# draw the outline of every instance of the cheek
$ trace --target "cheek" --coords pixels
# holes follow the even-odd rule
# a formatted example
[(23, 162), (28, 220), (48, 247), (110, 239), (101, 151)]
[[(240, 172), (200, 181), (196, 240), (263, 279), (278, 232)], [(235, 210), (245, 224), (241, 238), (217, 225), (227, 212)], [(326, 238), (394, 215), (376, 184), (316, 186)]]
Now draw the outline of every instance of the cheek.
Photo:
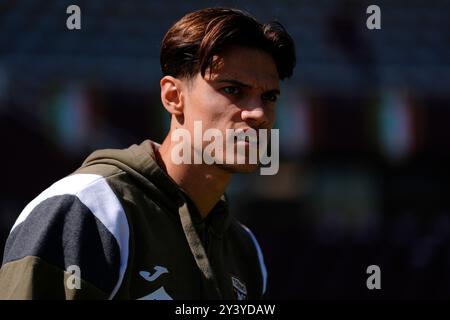
[(191, 109), (194, 113), (199, 113), (203, 114), (212, 112), (215, 108), (214, 107), (218, 101), (216, 96), (215, 98), (214, 92), (212, 92), (206, 88), (198, 88), (189, 96), (187, 109)]
[(220, 94), (215, 91), (209, 90), (205, 90), (202, 92), (196, 92), (196, 94), (192, 96), (189, 102), (188, 109), (191, 109), (192, 116), (205, 122), (219, 122), (225, 119), (232, 109), (230, 102), (227, 98)]
[(268, 113), (268, 118), (271, 126), (273, 126), (275, 121), (276, 115), (276, 114), (275, 110), (270, 110)]
[(275, 121), (276, 115), (276, 106), (274, 105), (270, 105), (272, 106), (267, 106), (265, 109), (265, 114), (269, 122), (271, 127), (272, 127)]

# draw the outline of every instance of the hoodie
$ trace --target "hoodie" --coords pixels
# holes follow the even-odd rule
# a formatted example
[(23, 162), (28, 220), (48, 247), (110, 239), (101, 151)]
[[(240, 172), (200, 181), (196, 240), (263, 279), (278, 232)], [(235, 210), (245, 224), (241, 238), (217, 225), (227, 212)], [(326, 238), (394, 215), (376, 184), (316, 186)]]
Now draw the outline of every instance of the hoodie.
[(110, 149), (94, 151), (77, 171), (55, 183), (39, 195), (24, 208), (13, 226), (6, 243), (0, 274), (0, 299), (143, 299), (150, 300), (193, 299), (261, 299), (266, 292), (267, 274), (261, 250), (252, 232), (230, 215), (226, 197), (221, 198), (206, 218), (202, 218), (194, 203), (160, 167), (155, 160), (156, 143), (148, 140), (123, 150)]

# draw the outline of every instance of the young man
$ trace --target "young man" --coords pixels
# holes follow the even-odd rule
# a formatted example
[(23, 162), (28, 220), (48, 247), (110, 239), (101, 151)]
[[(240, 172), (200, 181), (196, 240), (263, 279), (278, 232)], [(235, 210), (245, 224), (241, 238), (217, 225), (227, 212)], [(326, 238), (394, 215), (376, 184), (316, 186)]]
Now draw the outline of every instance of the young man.
[[(247, 14), (234, 9), (210, 8), (188, 14), (171, 27), (163, 40), (161, 51), (161, 66), (164, 75), (160, 82), (162, 103), (171, 115), (170, 131), (161, 146), (149, 140), (124, 150), (99, 150), (90, 155), (77, 171), (52, 185), (26, 206), (14, 225), (7, 241), (0, 273), (0, 298), (127, 299), (258, 299), (264, 295), (267, 283), (267, 274), (260, 247), (252, 233), (229, 215), (224, 191), (233, 173), (254, 171), (258, 165), (247, 161), (243, 163), (221, 161), (194, 163), (187, 161), (180, 163), (173, 160), (180, 146), (175, 137), (181, 130), (195, 136), (195, 124), (201, 123), (203, 131), (214, 129), (225, 136), (228, 128), (239, 131), (270, 129), (273, 124), (280, 79), (291, 76), (295, 61), (295, 52), (292, 40), (279, 23), (261, 24)], [(186, 141), (190, 150), (181, 152), (190, 160), (201, 151), (195, 143)], [(215, 151), (214, 159), (224, 155), (225, 149)], [(233, 144), (232, 152), (237, 153), (235, 146), (243, 141)], [(248, 141), (243, 143), (248, 151), (250, 145)], [(201, 149), (208, 144), (202, 141)]]

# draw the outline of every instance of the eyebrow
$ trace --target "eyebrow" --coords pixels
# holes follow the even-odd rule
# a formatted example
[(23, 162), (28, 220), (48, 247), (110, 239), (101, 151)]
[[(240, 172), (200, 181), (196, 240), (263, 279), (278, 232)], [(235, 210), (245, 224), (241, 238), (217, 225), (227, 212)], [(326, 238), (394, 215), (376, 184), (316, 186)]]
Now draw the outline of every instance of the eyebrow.
[[(250, 85), (234, 79), (219, 79), (215, 81), (221, 83), (230, 83), (240, 87), (248, 88), (252, 88), (252, 86)], [(264, 92), (265, 93), (273, 93), (279, 95), (281, 93), (279, 89), (270, 89)]]

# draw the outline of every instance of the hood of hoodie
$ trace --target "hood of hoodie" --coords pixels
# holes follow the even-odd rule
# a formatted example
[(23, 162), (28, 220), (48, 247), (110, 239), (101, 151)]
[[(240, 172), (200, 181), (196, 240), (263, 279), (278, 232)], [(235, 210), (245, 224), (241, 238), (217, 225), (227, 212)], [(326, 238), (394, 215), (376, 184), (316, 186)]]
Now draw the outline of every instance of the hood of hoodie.
[(135, 144), (125, 149), (104, 149), (93, 152), (83, 163), (81, 168), (99, 164), (106, 164), (115, 166), (124, 171), (133, 178), (136, 182), (142, 186), (143, 192), (150, 193), (155, 202), (168, 209), (168, 211), (175, 214), (179, 214), (179, 208), (186, 204), (193, 223), (199, 232), (202, 239), (203, 230), (207, 227), (211, 227), (212, 233), (217, 237), (221, 238), (228, 228), (231, 221), (226, 197), (224, 194), (206, 218), (202, 218), (192, 199), (177, 185), (159, 165), (156, 159), (155, 153), (160, 145), (150, 140), (145, 140), (140, 145)]

